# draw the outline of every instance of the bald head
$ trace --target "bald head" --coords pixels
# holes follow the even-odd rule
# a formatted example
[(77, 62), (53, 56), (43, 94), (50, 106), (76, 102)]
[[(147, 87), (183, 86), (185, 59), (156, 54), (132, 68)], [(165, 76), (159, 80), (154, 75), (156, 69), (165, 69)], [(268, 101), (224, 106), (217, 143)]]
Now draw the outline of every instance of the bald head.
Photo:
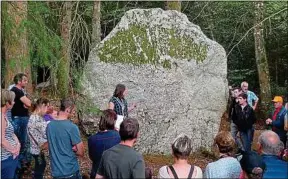
[(281, 142), (279, 137), (275, 132), (268, 130), (266, 131), (265, 131), (259, 136), (258, 141), (261, 147), (262, 153), (267, 154), (274, 155), (278, 155), (281, 149)]

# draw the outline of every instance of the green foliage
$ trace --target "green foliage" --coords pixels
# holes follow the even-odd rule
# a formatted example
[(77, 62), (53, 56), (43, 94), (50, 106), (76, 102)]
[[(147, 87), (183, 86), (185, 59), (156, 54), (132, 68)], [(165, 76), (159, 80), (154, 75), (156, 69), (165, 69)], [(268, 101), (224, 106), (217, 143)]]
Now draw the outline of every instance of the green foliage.
[[(28, 3), (28, 18), (25, 24), (28, 31), (29, 43), (29, 48), (32, 64), (32, 68), (36, 69), (42, 67), (57, 68), (58, 66), (60, 56), (61, 46), (62, 41), (60, 36), (56, 32), (56, 30), (52, 27), (48, 26), (50, 20), (56, 18), (57, 18), (57, 14), (52, 13), (51, 9), (47, 5), (47, 3), (43, 2), (34, 2), (32, 1)], [(36, 80), (37, 74), (34, 73), (34, 80)]]

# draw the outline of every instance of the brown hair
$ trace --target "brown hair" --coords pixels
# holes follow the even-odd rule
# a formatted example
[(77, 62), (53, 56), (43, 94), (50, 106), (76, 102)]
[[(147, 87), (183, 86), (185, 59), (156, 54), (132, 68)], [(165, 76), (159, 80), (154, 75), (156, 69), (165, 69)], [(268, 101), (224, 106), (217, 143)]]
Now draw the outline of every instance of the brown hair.
[(123, 99), (124, 97), (124, 95), (123, 94), (126, 88), (125, 85), (121, 84), (117, 84), (113, 95), (115, 97), (119, 97), (117, 98)]
[(68, 98), (64, 99), (63, 98), (60, 102), (60, 111), (64, 112), (67, 108), (72, 107), (74, 107), (75, 103), (74, 105), (74, 101)]
[(44, 104), (44, 105), (48, 105), (49, 104), (49, 100), (45, 98), (39, 98), (37, 101), (32, 104), (32, 112), (34, 112), (37, 108), (38, 107), (39, 107)]
[(232, 136), (230, 132), (226, 131), (222, 131), (220, 132), (216, 135), (216, 136), (214, 140), (216, 145), (218, 146), (220, 153), (222, 153), (226, 154), (230, 156), (234, 154), (233, 153), (235, 148), (235, 141)]
[(23, 73), (19, 73), (15, 75), (13, 81), (15, 84), (18, 84), (19, 81), (23, 81), (22, 80), (24, 76), (27, 77), (27, 75)]
[(122, 141), (129, 140), (131, 140), (137, 138), (137, 135), (139, 131), (139, 124), (137, 120), (132, 118), (126, 118), (128, 119), (123, 119), (125, 120), (121, 123), (119, 133)]
[(1, 107), (4, 107), (5, 106), (7, 102), (11, 105), (15, 98), (15, 93), (12, 91), (7, 90), (5, 89), (1, 89)]
[(248, 95), (245, 93), (241, 93), (241, 95), (240, 93), (238, 97), (242, 97), (242, 98), (247, 100)]
[(52, 114), (54, 110), (54, 107), (53, 106), (49, 106), (47, 110), (46, 114)]
[(102, 112), (99, 124), (99, 129), (100, 131), (109, 130), (113, 130), (114, 128), (115, 122), (117, 118), (117, 114), (112, 110), (110, 109), (109, 109), (102, 111)]

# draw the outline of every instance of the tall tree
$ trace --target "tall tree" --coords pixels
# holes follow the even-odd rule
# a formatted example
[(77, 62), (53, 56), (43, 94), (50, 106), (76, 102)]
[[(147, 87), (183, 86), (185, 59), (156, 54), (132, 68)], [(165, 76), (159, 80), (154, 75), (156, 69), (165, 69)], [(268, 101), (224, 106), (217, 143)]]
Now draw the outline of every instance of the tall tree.
[(99, 44), (99, 43), (101, 40), (101, 25), (100, 21), (101, 15), (101, 1), (99, 0), (95, 0), (97, 1), (94, 1), (93, 9), (92, 26), (92, 48), (96, 46), (95, 45)]
[(4, 38), (5, 60), (6, 71), (5, 80), (5, 86), (8, 87), (8, 85), (12, 83), (14, 75), (21, 72), (27, 74), (29, 82), (26, 88), (29, 93), (33, 91), (32, 87), (31, 74), (31, 62), (29, 57), (29, 53), (27, 35), (27, 30), (25, 26), (25, 22), (27, 21), (27, 2), (23, 1), (15, 2), (4, 2), (2, 5), (5, 7), (6, 13), (3, 14), (5, 19), (4, 30), (5, 40)]
[(177, 1), (166, 1), (166, 10), (175, 10), (181, 12), (181, 1), (179, 0), (175, 0)]
[(265, 104), (269, 104), (271, 100), (271, 93), (270, 80), (268, 62), (266, 54), (265, 44), (264, 37), (264, 30), (263, 19), (264, 5), (263, 1), (256, 1), (255, 3), (254, 1), (255, 9), (255, 26), (254, 31), (255, 51), (255, 55), (258, 73), (260, 89), (260, 97), (261, 103), (264, 107)]
[(60, 31), (62, 40), (63, 40), (61, 54), (62, 52), (62, 57), (59, 62), (57, 74), (58, 81), (57, 86), (59, 92), (61, 97), (63, 98), (68, 96), (69, 91), (70, 77), (69, 79), (70, 68), (71, 52), (70, 39), (71, 27), (70, 29), (71, 24), (72, 8), (72, 2), (68, 1), (64, 2), (63, 3), (63, 12)]

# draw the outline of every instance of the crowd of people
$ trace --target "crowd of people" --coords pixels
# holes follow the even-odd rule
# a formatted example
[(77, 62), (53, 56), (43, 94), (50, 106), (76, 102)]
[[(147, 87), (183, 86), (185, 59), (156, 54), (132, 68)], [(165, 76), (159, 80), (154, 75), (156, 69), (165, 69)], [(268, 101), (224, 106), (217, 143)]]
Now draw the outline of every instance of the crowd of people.
[[(70, 99), (62, 99), (58, 110), (50, 104), (49, 99), (41, 98), (32, 103), (24, 89), (28, 82), (26, 74), (20, 73), (14, 76), (14, 85), (7, 90), (1, 90), (1, 178), (6, 179), (22, 178), (25, 170), (33, 163), (33, 179), (43, 179), (46, 166), (46, 157), (43, 152), (48, 150), (52, 178), (57, 179), (82, 179), (78, 158), (84, 156), (84, 146), (80, 136), (79, 128), (70, 120), (76, 110), (76, 104)], [(218, 151), (218, 160), (210, 163), (203, 169), (188, 162), (192, 149), (191, 137), (181, 133), (171, 144), (171, 152), (174, 158), (174, 164), (160, 167), (157, 178), (277, 178), (288, 178), (288, 163), (282, 159), (286, 147), (288, 125), (287, 110), (283, 105), (283, 97), (275, 96), (273, 100), (275, 109), (271, 116), (265, 122), (273, 130), (266, 130), (259, 136), (257, 150), (251, 150), (254, 132), (253, 124), (257, 121), (254, 112), (257, 106), (258, 98), (254, 93), (248, 90), (248, 82), (243, 82), (240, 88), (233, 89), (232, 102), (228, 112), (231, 120), (231, 132), (221, 131), (215, 136), (215, 145)], [(88, 138), (88, 151), (92, 164), (90, 178), (152, 178), (152, 170), (146, 166), (143, 156), (133, 148), (139, 136), (140, 127), (137, 120), (128, 116), (129, 112), (135, 108), (136, 104), (129, 106), (125, 98), (127, 94), (127, 88), (122, 84), (118, 84), (108, 105), (108, 109), (102, 111), (99, 123), (99, 131)], [(31, 113), (27, 110), (31, 108)]]

